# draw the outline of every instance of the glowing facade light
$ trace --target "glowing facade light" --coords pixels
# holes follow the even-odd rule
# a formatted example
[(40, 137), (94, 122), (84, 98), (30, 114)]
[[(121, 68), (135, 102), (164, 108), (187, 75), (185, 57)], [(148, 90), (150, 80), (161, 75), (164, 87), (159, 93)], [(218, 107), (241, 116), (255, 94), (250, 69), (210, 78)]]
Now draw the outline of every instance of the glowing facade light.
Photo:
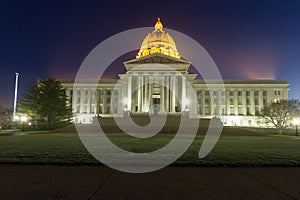
[(28, 116), (22, 115), (24, 116), (20, 116), (22, 117), (20, 118), (22, 122), (26, 122), (28, 118), (26, 117)]
[(298, 126), (300, 123), (300, 119), (298, 118), (294, 118), (292, 122), (295, 126), (296, 128), (296, 136), (298, 136)]
[(300, 119), (298, 118), (294, 118), (292, 122), (295, 126), (298, 126), (300, 123)]

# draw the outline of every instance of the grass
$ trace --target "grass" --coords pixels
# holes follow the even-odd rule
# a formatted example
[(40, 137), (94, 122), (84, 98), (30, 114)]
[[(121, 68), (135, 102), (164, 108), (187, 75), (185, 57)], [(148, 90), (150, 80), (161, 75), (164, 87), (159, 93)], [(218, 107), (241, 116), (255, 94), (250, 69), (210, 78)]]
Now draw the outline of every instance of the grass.
[[(185, 166), (189, 165), (210, 166), (300, 166), (300, 137), (283, 137), (261, 136), (230, 136), (226, 135), (221, 137), (217, 144), (210, 154), (203, 159), (198, 159), (198, 153), (204, 136), (197, 136), (193, 143), (183, 156), (174, 163), (176, 165), (181, 165)], [(0, 136), (0, 163), (50, 164), (60, 164), (89, 165), (100, 164), (87, 151), (82, 144), (77, 134), (56, 133), (58, 134), (40, 134), (22, 135)], [(109, 135), (111, 141), (124, 149), (134, 152), (149, 152), (161, 148), (170, 142), (175, 135), (169, 134), (159, 134), (149, 139), (143, 139), (133, 138), (124, 134), (118, 133)]]

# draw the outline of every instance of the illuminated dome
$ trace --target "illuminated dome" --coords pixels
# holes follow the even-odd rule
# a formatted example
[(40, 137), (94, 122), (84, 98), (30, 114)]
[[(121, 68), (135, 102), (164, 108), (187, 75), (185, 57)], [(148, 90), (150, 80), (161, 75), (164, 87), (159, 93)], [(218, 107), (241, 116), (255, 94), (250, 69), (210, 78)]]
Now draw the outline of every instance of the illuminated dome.
[(153, 32), (148, 34), (143, 41), (139, 52), (136, 58), (138, 58), (149, 55), (155, 53), (159, 53), (173, 57), (177, 58), (181, 58), (177, 50), (176, 45), (172, 37), (167, 33), (163, 31), (163, 26), (160, 20), (160, 18), (159, 17), (154, 27), (155, 29)]

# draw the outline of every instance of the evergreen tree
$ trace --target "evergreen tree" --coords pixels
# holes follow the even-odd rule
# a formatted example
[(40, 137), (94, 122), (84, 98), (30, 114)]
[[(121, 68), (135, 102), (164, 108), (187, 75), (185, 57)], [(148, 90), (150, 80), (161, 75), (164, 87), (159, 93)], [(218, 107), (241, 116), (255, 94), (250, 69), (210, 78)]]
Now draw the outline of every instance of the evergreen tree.
[(19, 105), (19, 111), (29, 115), (35, 120), (37, 124), (40, 123), (46, 123), (48, 128), (51, 129), (58, 127), (69, 122), (70, 122), (72, 115), (72, 111), (70, 106), (68, 103), (66, 94), (64, 89), (62, 85), (59, 81), (52, 77), (48, 77), (47, 79), (39, 79), (36, 85), (30, 87), (27, 93), (23, 95), (23, 97)]

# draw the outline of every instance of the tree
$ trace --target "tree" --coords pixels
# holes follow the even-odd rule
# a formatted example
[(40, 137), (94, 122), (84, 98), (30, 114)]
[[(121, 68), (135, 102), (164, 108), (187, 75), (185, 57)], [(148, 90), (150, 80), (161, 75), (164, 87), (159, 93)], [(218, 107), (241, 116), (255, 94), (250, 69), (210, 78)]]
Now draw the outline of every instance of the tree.
[(284, 129), (289, 125), (293, 117), (297, 116), (299, 114), (299, 110), (300, 104), (299, 100), (293, 99), (291, 100), (282, 100), (277, 102), (273, 102), (266, 106), (261, 110), (261, 115), (264, 119), (265, 121), (270, 123), (275, 126), (278, 131), (279, 134), (282, 134)]
[(30, 87), (27, 93), (23, 95), (23, 97), (20, 102), (19, 107), (20, 112), (25, 113), (29, 115), (34, 119), (35, 119), (36, 123), (46, 123), (49, 129), (51, 129), (63, 124), (70, 122), (72, 115), (72, 111), (70, 106), (68, 103), (64, 88), (60, 82), (54, 78), (49, 77), (46, 79), (39, 79), (36, 85)]
[(12, 109), (2, 107), (1, 105), (0, 107), (0, 129), (7, 129), (11, 128), (12, 122)]

